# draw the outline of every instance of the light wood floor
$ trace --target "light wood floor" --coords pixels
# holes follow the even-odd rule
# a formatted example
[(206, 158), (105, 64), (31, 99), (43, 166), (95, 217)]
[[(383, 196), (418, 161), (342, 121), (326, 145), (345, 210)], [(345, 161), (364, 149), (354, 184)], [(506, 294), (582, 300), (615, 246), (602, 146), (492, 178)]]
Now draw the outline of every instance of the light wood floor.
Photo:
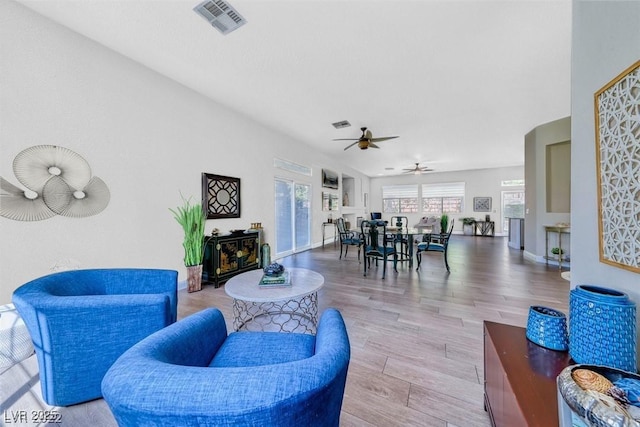
[[(389, 266), (386, 279), (381, 280), (382, 266), (376, 267), (364, 278), (353, 247), (347, 259), (338, 260), (339, 249), (331, 244), (280, 260), (285, 266), (310, 268), (324, 275), (326, 283), (319, 293), (320, 311), (328, 307), (336, 307), (342, 312), (347, 325), (352, 351), (341, 417), (341, 426), (412, 426), (483, 427), (491, 425), (483, 408), (483, 319), (521, 326), (526, 326), (528, 307), (535, 304), (552, 307), (567, 313), (569, 283), (561, 278), (556, 266), (547, 266), (523, 259), (522, 252), (508, 248), (505, 238), (452, 236), (449, 257), (451, 273), (447, 273), (440, 253), (426, 253), (419, 273), (401, 264), (395, 274)], [(51, 408), (41, 402), (36, 360), (34, 356), (0, 374), (0, 424), (11, 425), (6, 418), (20, 411), (53, 409), (61, 413), (64, 426), (114, 426), (115, 422), (103, 399), (66, 408)], [(203, 291), (191, 294), (181, 291), (179, 297), (179, 318), (213, 305), (223, 311), (230, 331), (232, 326), (231, 300), (221, 288), (206, 286)]]

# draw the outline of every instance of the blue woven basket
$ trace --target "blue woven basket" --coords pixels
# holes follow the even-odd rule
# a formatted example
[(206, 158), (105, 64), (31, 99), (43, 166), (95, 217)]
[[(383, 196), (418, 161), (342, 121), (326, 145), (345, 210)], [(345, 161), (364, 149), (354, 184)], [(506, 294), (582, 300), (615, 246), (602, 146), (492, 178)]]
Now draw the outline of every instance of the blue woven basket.
[(637, 372), (636, 340), (636, 306), (625, 293), (616, 290), (587, 285), (580, 285), (570, 291), (569, 346), (569, 354), (575, 362), (581, 364), (590, 364), (606, 366), (632, 372)]
[(551, 308), (540, 306), (530, 306), (526, 332), (526, 337), (533, 343), (552, 350), (565, 351), (569, 348), (567, 329), (566, 315), (559, 311)]

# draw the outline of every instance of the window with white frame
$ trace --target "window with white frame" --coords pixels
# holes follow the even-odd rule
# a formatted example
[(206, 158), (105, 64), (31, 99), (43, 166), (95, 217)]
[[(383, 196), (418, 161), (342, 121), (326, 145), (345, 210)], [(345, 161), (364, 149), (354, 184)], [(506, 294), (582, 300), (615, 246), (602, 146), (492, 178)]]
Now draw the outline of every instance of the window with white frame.
[(409, 185), (391, 185), (382, 187), (383, 212), (388, 213), (415, 213), (419, 212), (418, 207), (418, 184), (411, 184)]
[(501, 181), (501, 186), (504, 187), (524, 186), (526, 184), (525, 183), (524, 179), (514, 179), (512, 180), (505, 180)]
[(462, 213), (464, 208), (465, 182), (454, 182), (452, 183), (444, 183), (422, 184), (422, 212), (428, 214), (457, 213)]
[(307, 176), (312, 176), (312, 170), (310, 167), (302, 165), (282, 159), (274, 158), (273, 162), (273, 166), (277, 168)]

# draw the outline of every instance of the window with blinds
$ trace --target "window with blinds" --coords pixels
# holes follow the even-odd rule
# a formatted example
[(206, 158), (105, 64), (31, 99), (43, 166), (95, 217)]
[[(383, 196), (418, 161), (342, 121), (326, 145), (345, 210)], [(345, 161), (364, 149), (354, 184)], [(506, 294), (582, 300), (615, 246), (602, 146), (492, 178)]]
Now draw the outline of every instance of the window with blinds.
[(451, 183), (422, 184), (422, 212), (428, 214), (457, 213), (462, 213), (464, 206), (465, 182), (454, 182)]
[(418, 193), (418, 184), (412, 184), (410, 185), (398, 185), (382, 186), (383, 211), (386, 213), (415, 213), (419, 212)]

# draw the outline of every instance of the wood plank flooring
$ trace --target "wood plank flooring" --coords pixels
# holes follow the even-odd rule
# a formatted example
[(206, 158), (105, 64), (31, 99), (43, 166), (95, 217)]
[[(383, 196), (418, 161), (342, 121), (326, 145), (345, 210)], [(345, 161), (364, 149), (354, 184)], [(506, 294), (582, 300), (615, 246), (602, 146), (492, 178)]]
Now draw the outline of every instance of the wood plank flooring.
[[(352, 349), (341, 419), (341, 426), (399, 426), (485, 427), (491, 424), (483, 407), (483, 319), (525, 327), (529, 305), (546, 305), (567, 313), (569, 283), (561, 278), (556, 266), (547, 266), (523, 259), (522, 252), (508, 248), (506, 239), (454, 235), (449, 246), (450, 273), (446, 272), (441, 253), (424, 253), (420, 272), (399, 263), (398, 274), (388, 267), (386, 279), (381, 280), (382, 266), (374, 267), (365, 278), (353, 247), (346, 259), (338, 260), (339, 249), (331, 244), (279, 260), (284, 266), (309, 268), (324, 274), (325, 284), (319, 293), (320, 312), (328, 307), (337, 307), (345, 317)], [(103, 399), (66, 408), (52, 408), (41, 402), (36, 359), (32, 357), (0, 374), (0, 425), (11, 425), (5, 418), (19, 411), (54, 409), (62, 414), (62, 426), (114, 426), (115, 422)], [(181, 290), (178, 305), (180, 318), (210, 306), (220, 307), (232, 331), (232, 302), (222, 288), (207, 286), (200, 292), (189, 294)]]

